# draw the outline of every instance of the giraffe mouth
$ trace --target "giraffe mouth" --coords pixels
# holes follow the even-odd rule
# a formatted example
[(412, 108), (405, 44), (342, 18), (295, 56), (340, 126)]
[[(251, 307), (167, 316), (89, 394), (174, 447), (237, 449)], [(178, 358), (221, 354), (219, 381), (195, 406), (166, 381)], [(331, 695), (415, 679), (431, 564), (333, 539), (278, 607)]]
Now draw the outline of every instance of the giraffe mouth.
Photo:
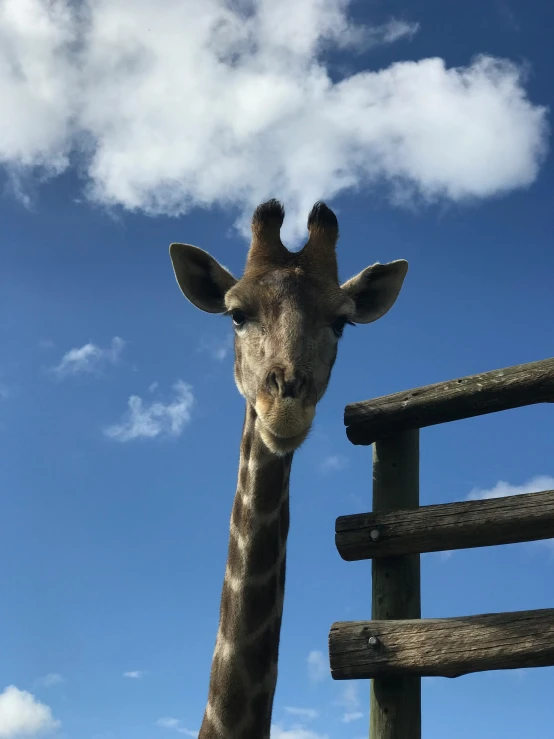
[(278, 449), (280, 454), (295, 450), (307, 437), (315, 415), (315, 404), (306, 404), (296, 398), (281, 398), (277, 399), (260, 394), (257, 399), (255, 407), (260, 423), (260, 433), (267, 446), (273, 450)]

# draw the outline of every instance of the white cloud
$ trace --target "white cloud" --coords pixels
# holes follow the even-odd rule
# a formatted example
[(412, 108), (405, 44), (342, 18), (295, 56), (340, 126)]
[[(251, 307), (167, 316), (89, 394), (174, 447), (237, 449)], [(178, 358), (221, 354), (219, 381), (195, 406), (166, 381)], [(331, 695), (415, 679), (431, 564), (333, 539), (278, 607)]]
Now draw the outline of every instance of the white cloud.
[(157, 725), (163, 728), (168, 728), (173, 729), (178, 727), (181, 723), (179, 719), (167, 717), (159, 719), (156, 723)]
[(339, 704), (344, 706), (345, 708), (352, 709), (359, 707), (358, 684), (355, 682), (349, 682), (344, 686), (341, 699), (340, 698)]
[(128, 403), (128, 410), (125, 415), (122, 423), (113, 425), (105, 429), (104, 434), (115, 441), (125, 442), (141, 438), (155, 438), (161, 436), (178, 437), (191, 418), (191, 410), (194, 400), (191, 386), (182, 381), (178, 381), (173, 385), (174, 399), (165, 404), (161, 402), (145, 402), (138, 396), (130, 396)]
[(392, 43), (402, 38), (411, 38), (420, 30), (420, 23), (411, 23), (393, 18), (387, 23), (375, 29), (377, 37), (381, 36), (383, 43)]
[(324, 656), (322, 652), (317, 650), (312, 650), (307, 657), (308, 673), (309, 677), (312, 682), (320, 682), (328, 676), (330, 672), (328, 661)]
[(54, 373), (61, 377), (83, 373), (93, 374), (98, 372), (107, 364), (116, 364), (119, 360), (124, 347), (125, 343), (120, 337), (114, 337), (111, 342), (110, 346), (104, 349), (92, 343), (88, 343), (79, 348), (73, 348), (64, 355), (58, 365), (53, 368)]
[(318, 734), (314, 731), (306, 729), (302, 727), (296, 727), (289, 729), (284, 729), (280, 724), (272, 724), (271, 729), (271, 739), (327, 739), (327, 735)]
[(129, 5), (128, 0), (3, 0), (0, 11), (0, 98), (3, 102), (0, 130), (0, 158), (20, 194), (25, 192), (25, 179), (38, 168), (42, 178), (63, 172), (78, 154), (86, 194), (93, 202), (156, 214), (182, 214), (194, 207), (220, 205), (237, 209), (239, 227), (244, 230), (253, 207), (267, 197), (279, 196), (288, 208), (283, 237), (295, 240), (304, 235), (307, 212), (318, 198), (331, 199), (346, 190), (385, 182), (395, 203), (483, 198), (530, 185), (536, 178), (547, 147), (546, 109), (527, 100), (523, 70), (511, 62), (481, 55), (464, 67), (447, 69), (440, 57), (399, 63), (376, 71), (362, 71), (333, 82), (326, 64), (326, 52), (335, 48), (361, 48), (414, 35), (418, 25), (395, 20), (376, 28), (358, 26), (349, 15), (349, 0), (266, 0), (230, 3), (225, 0), (167, 0)]
[(31, 737), (45, 731), (50, 731), (59, 727), (60, 723), (54, 719), (50, 708), (36, 700), (34, 696), (27, 691), (23, 691), (12, 685), (7, 687), (0, 695), (0, 739), (19, 739), (23, 737)]
[[(497, 482), (496, 485), (489, 489), (485, 489), (475, 488), (467, 495), (467, 499), (472, 500), (486, 499), (538, 492), (549, 490), (554, 490), (554, 477), (547, 475), (537, 475), (521, 485), (512, 485), (504, 481)], [(533, 544), (551, 549), (554, 553), (554, 539), (544, 539), (532, 543)]]
[(197, 351), (206, 352), (214, 359), (218, 361), (223, 361), (229, 354), (233, 348), (233, 334), (231, 333), (222, 339), (211, 337), (202, 339)]
[(334, 704), (345, 709), (341, 720), (346, 724), (363, 717), (364, 714), (358, 710), (360, 702), (358, 694), (358, 684), (355, 682), (347, 682), (342, 689), (341, 697)]
[(321, 469), (324, 471), (331, 471), (335, 470), (337, 471), (343, 469), (347, 466), (348, 460), (344, 456), (340, 455), (330, 455), (324, 459), (321, 465)]
[(44, 687), (51, 687), (59, 684), (65, 681), (62, 675), (58, 673), (49, 673), (43, 677), (38, 680), (38, 683)]
[(140, 679), (145, 675), (144, 671), (137, 670), (135, 671), (128, 671), (123, 673), (123, 676), (127, 678), (134, 679)]
[(284, 711), (292, 715), (301, 717), (308, 720), (312, 720), (318, 717), (319, 713), (315, 709), (307, 708), (301, 708), (285, 706)]
[(489, 489), (485, 489), (475, 488), (468, 494), (467, 499), (472, 500), (496, 498), (542, 491), (554, 489), (554, 477), (547, 475), (540, 475), (532, 478), (527, 482), (519, 486), (510, 484), (504, 481), (499, 481), (496, 485)]
[(363, 718), (364, 714), (363, 713), (358, 711), (353, 711), (355, 712), (348, 712), (344, 713), (343, 718), (344, 719), (342, 719), (344, 723), (349, 723), (358, 719)]
[(182, 722), (178, 719), (170, 717), (162, 718), (155, 723), (160, 727), (174, 730), (178, 733), (188, 736), (193, 737), (198, 737), (198, 731), (194, 731), (187, 729), (182, 726)]

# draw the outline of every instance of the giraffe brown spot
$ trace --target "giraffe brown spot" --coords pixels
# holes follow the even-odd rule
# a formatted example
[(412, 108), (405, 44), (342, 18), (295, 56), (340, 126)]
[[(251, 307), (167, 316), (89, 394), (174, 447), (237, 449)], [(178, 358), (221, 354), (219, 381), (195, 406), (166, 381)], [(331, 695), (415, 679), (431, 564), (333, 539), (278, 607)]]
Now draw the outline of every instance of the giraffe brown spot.
[(248, 573), (253, 576), (260, 575), (270, 570), (275, 565), (281, 551), (279, 519), (278, 518), (266, 525), (260, 527), (253, 536), (248, 565)]
[(280, 458), (274, 458), (269, 460), (258, 470), (254, 473), (258, 479), (253, 480), (255, 489), (254, 503), (255, 511), (266, 515), (274, 511), (281, 502), (283, 494), (283, 460)]
[(241, 739), (269, 739), (270, 725), (270, 721), (266, 720), (261, 725), (254, 721), (250, 723), (241, 730)]
[(248, 705), (248, 698), (244, 683), (244, 676), (234, 660), (224, 660), (219, 658), (216, 653), (213, 660), (210, 684), (209, 701), (212, 708), (223, 725), (229, 729), (236, 728), (243, 719)]
[(215, 652), (213, 657), (210, 676), (210, 696), (217, 696), (221, 688), (221, 669), (225, 662), (219, 654)]
[(232, 522), (235, 527), (240, 531), (242, 522), (244, 506), (240, 493), (236, 493), (235, 497), (232, 512)]
[(288, 501), (288, 497), (282, 504), (279, 516), (279, 530), (280, 534), (281, 544), (285, 543), (288, 535), (290, 522), (289, 499)]
[(222, 592), (220, 608), (220, 628), (222, 636), (227, 639), (232, 637), (236, 622), (238, 606), (235, 595), (226, 581), (224, 581)]
[(277, 597), (277, 578), (274, 574), (267, 582), (261, 585), (247, 585), (244, 590), (244, 594), (242, 606), (244, 610), (244, 623), (247, 634), (256, 631), (268, 620), (275, 608)]
[(231, 532), (229, 541), (227, 565), (230, 573), (234, 578), (240, 576), (242, 569), (242, 557), (236, 536)]
[(262, 692), (253, 699), (251, 704), (252, 724), (256, 726), (258, 730), (258, 736), (263, 736), (263, 730), (265, 730), (269, 724), (271, 716), (272, 702), (270, 694), (266, 692)]
[(280, 567), (279, 578), (279, 586), (281, 593), (284, 593), (285, 586), (286, 572), (286, 557), (282, 562)]
[[(241, 460), (247, 463), (251, 455), (252, 443), (252, 433), (244, 433), (241, 442)], [(245, 420), (245, 426), (246, 424), (246, 418)]]
[(277, 657), (278, 647), (278, 634), (276, 634), (273, 623), (266, 628), (258, 639), (254, 643), (247, 646), (244, 651), (245, 665), (252, 684), (256, 687), (264, 680), (270, 671)]
[(284, 472), (283, 481), (283, 489), (289, 486), (292, 459), (292, 455), (289, 454), (284, 457), (285, 468)]
[(247, 464), (242, 463), (239, 472), (239, 487), (242, 492), (246, 491), (248, 484), (248, 468)]

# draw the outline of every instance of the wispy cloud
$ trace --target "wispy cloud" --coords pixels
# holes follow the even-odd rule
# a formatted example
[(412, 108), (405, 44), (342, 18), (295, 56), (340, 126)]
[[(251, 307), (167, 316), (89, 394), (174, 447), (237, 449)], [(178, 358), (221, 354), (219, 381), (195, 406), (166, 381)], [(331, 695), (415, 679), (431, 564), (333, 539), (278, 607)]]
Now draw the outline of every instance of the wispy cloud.
[(271, 739), (327, 739), (327, 735), (320, 734), (308, 729), (301, 727), (294, 727), (290, 729), (285, 729), (279, 724), (272, 724), (271, 729)]
[(344, 710), (342, 717), (342, 721), (345, 723), (350, 723), (363, 717), (363, 713), (359, 711), (360, 702), (358, 692), (358, 684), (355, 682), (347, 682), (342, 689), (339, 699), (335, 701), (335, 705), (343, 708)]
[[(548, 490), (554, 490), (554, 477), (549, 475), (539, 475), (530, 479), (526, 482), (520, 485), (513, 485), (505, 481), (499, 481), (491, 488), (487, 489), (475, 488), (467, 495), (467, 499), (472, 500), (478, 500), (495, 498), (543, 491)], [(533, 545), (548, 548), (554, 553), (554, 539), (546, 539), (533, 542)]]
[(159, 719), (156, 723), (156, 725), (162, 728), (170, 729), (175, 731), (180, 734), (192, 737), (198, 737), (198, 731), (189, 730), (182, 725), (182, 721), (176, 718), (168, 717)]
[(178, 381), (173, 386), (173, 399), (166, 403), (158, 401), (145, 402), (141, 397), (134, 395), (128, 399), (128, 409), (121, 423), (112, 425), (105, 429), (104, 433), (108, 438), (121, 442), (126, 442), (138, 439), (150, 439), (158, 437), (176, 437), (180, 435), (191, 417), (191, 410), (194, 403), (194, 398), (191, 386), (182, 381)]
[(400, 62), (378, 70), (366, 69), (334, 81), (327, 62), (330, 50), (349, 51), (413, 36), (418, 25), (394, 19), (380, 27), (362, 26), (352, 17), (349, 0), (261, 0), (255, 3), (194, 0), (164, 0), (162, 14), (154, 4), (113, 0), (109, 2), (26, 0), (24, 15), (19, 10), (21, 0), (4, 0), (3, 30), (10, 43), (0, 48), (0, 87), (4, 104), (0, 158), (22, 200), (29, 199), (24, 180), (38, 169), (42, 181), (66, 171), (78, 155), (85, 196), (97, 203), (155, 214), (182, 214), (194, 207), (235, 206), (240, 214), (237, 224), (245, 234), (253, 207), (277, 191), (288, 209), (283, 238), (297, 240), (304, 237), (306, 214), (316, 200), (333, 198), (353, 188), (384, 183), (394, 203), (484, 198), (531, 185), (536, 179), (547, 148), (547, 109), (528, 101), (524, 68), (503, 59), (480, 56), (464, 67), (448, 68), (439, 57)]
[(10, 391), (8, 387), (4, 382), (0, 381), (0, 399), (3, 400), (7, 400), (10, 396), (11, 395)]
[(54, 719), (50, 707), (40, 702), (30, 693), (12, 685), (7, 687), (0, 695), (0, 739), (19, 739), (24, 736), (34, 737), (42, 732), (51, 731), (59, 728), (60, 722)]
[(467, 499), (472, 500), (496, 498), (542, 491), (554, 489), (554, 477), (547, 475), (539, 475), (520, 485), (513, 485), (503, 481), (496, 482), (496, 485), (488, 489), (475, 488), (467, 495)]
[(123, 677), (133, 679), (140, 679), (145, 675), (145, 671), (136, 670), (134, 671), (128, 671), (123, 673)]
[(516, 16), (512, 9), (508, 4), (502, 0), (497, 0), (497, 7), (501, 17), (504, 22), (511, 30), (516, 31), (520, 31), (520, 25)]
[(286, 706), (284, 709), (288, 714), (296, 716), (303, 718), (307, 720), (312, 720), (318, 717), (319, 713), (315, 709), (307, 708), (302, 708)]
[(403, 38), (411, 39), (420, 29), (420, 24), (416, 22), (408, 22), (393, 18), (386, 23), (380, 26), (371, 29), (373, 37), (376, 43), (383, 43), (388, 44), (393, 43)]
[(233, 335), (231, 333), (223, 338), (205, 337), (201, 340), (198, 351), (207, 353), (214, 359), (218, 361), (223, 361), (231, 353), (233, 346)]
[(360, 719), (364, 717), (363, 713), (359, 711), (355, 711), (353, 712), (346, 712), (343, 714), (342, 721), (345, 723), (349, 723), (356, 720)]
[(340, 705), (351, 711), (359, 706), (358, 685), (356, 682), (347, 682), (342, 689), (342, 694), (340, 698), (337, 702), (337, 705)]
[(125, 343), (121, 338), (117, 336), (113, 338), (109, 347), (102, 348), (92, 343), (88, 343), (79, 348), (74, 348), (68, 351), (62, 358), (58, 365), (51, 369), (57, 376), (62, 377), (79, 374), (95, 374), (102, 370), (107, 364), (116, 364), (119, 360), (124, 347)]
[(38, 684), (44, 687), (50, 687), (63, 683), (64, 679), (62, 675), (58, 673), (50, 673), (38, 679), (37, 684)]
[(309, 653), (307, 660), (308, 674), (310, 680), (315, 683), (320, 682), (326, 678), (329, 674), (330, 670), (328, 662), (321, 651), (314, 650)]
[(341, 455), (329, 455), (322, 461), (321, 466), (322, 471), (326, 472), (342, 470), (347, 466), (348, 462), (347, 458)]

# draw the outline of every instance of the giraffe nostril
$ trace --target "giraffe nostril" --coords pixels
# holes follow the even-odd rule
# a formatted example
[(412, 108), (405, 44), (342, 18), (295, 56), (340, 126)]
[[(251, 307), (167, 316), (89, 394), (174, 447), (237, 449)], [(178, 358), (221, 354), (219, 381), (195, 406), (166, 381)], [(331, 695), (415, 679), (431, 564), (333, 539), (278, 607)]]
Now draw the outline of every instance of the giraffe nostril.
[(283, 391), (284, 379), (284, 374), (281, 368), (275, 367), (268, 373), (267, 380), (267, 385), (269, 389), (272, 394), (277, 396), (282, 395)]
[(308, 385), (308, 378), (307, 374), (303, 372), (298, 372), (296, 380), (296, 392), (299, 396), (303, 395)]
[(306, 394), (309, 383), (309, 377), (305, 372), (299, 371), (292, 373), (287, 377), (285, 371), (280, 367), (273, 367), (267, 375), (266, 385), (273, 396), (284, 398), (300, 398)]

